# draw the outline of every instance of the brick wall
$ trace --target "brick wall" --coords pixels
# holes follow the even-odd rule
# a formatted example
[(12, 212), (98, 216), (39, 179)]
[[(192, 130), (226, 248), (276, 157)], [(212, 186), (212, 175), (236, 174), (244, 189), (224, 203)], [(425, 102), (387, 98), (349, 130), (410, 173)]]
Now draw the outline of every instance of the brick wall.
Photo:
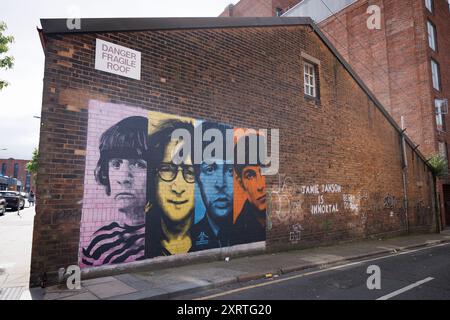
[[(81, 216), (85, 192), (89, 105), (92, 100), (110, 105), (111, 113), (120, 113), (124, 106), (184, 117), (209, 120), (243, 128), (276, 128), (280, 130), (280, 175), (267, 177), (266, 185), (268, 200), (266, 245), (269, 250), (289, 249), (376, 236), (404, 233), (407, 225), (402, 180), (401, 140), (399, 134), (332, 53), (308, 26), (279, 26), (214, 29), (46, 35), (46, 56), (40, 144), (39, 195), (34, 228), (31, 273), (31, 284), (36, 285), (44, 272), (49, 273), (78, 262)], [(407, 185), (409, 226), (412, 231), (432, 231), (434, 222), (431, 174), (423, 162), (408, 145), (406, 152), (408, 159)], [(140, 81), (94, 70), (95, 41), (97, 37), (142, 52), (142, 72)], [(319, 59), (320, 102), (305, 99), (303, 92), (303, 63), (302, 52)]]
[[(450, 10), (447, 0), (433, 0), (434, 12), (430, 13), (426, 8), (423, 0), (405, 1), (380, 0), (374, 1), (361, 0), (320, 23), (320, 27), (375, 95), (383, 104), (396, 121), (400, 123), (401, 116), (404, 116), (408, 134), (427, 157), (437, 153), (439, 141), (448, 143), (448, 134), (437, 129), (434, 107), (434, 98), (450, 99), (450, 44), (448, 36), (450, 29)], [(378, 5), (381, 9), (381, 30), (368, 30), (366, 23), (369, 16), (366, 11), (370, 5)], [(440, 64), (442, 90), (436, 91), (432, 85), (430, 62), (432, 58)], [(431, 21), (436, 26), (438, 51), (434, 52), (428, 45), (427, 21)], [(438, 186), (439, 192), (442, 196), (442, 184), (450, 184), (450, 179), (441, 179)], [(445, 212), (445, 205), (441, 201), (441, 212)], [(442, 218), (443, 225), (447, 224), (443, 213)], [(447, 114), (444, 121), (448, 123)]]
[[(426, 155), (433, 154), (437, 149), (435, 142), (436, 128), (433, 102), (430, 89), (430, 71), (428, 59), (428, 48), (424, 7), (422, 0), (416, 0), (411, 2), (384, 0), (377, 1), (359, 1), (319, 24), (321, 28), (333, 43), (386, 108), (396, 121), (400, 124), (400, 117), (404, 116), (408, 133)], [(369, 16), (366, 12), (369, 5), (378, 5), (381, 9), (381, 30), (369, 30), (366, 23)]]

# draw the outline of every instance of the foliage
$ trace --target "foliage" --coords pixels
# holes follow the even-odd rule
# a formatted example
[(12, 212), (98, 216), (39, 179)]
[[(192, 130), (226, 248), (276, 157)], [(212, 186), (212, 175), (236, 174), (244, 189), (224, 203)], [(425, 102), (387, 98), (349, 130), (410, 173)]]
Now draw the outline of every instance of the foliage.
[(448, 164), (446, 159), (440, 155), (436, 154), (429, 159), (428, 162), (431, 167), (433, 172), (436, 177), (443, 177), (448, 175)]
[[(14, 42), (14, 37), (12, 36), (7, 36), (3, 34), (5, 30), (6, 32), (7, 27), (5, 23), (1, 21), (0, 22), (0, 69), (6, 69), (4, 70), (10, 69), (13, 67), (14, 63), (14, 58), (11, 56), (4, 55), (8, 52), (9, 48), (8, 45)], [(1, 90), (9, 84), (8, 82), (0, 79), (0, 90)]]
[(32, 159), (31, 161), (27, 163), (26, 168), (26, 169), (34, 175), (36, 175), (38, 170), (38, 164), (39, 152), (37, 148), (34, 149)]

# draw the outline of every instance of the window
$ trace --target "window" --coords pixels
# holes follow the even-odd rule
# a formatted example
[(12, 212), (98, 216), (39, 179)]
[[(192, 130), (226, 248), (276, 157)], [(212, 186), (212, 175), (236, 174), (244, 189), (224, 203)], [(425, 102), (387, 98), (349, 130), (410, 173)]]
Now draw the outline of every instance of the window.
[(2, 175), (6, 175), (7, 168), (7, 164), (6, 163), (2, 163), (2, 167), (1, 172)]
[(425, 5), (429, 12), (433, 13), (433, 0), (425, 0)]
[(31, 176), (30, 172), (27, 171), (26, 176), (25, 188), (26, 192), (30, 192), (31, 186)]
[(437, 50), (436, 37), (436, 29), (434, 25), (429, 21), (427, 22), (428, 36), (429, 46), (432, 50), (436, 51)]
[(439, 153), (448, 163), (447, 156), (447, 148), (446, 143), (443, 142), (439, 142)]
[(432, 76), (433, 85), (434, 89), (438, 90), (439, 92), (440, 88), (440, 75), (439, 66), (436, 61), (435, 62), (432, 58), (431, 62)]
[(440, 131), (446, 131), (445, 119), (444, 115), (448, 113), (448, 101), (446, 100), (439, 99), (435, 99), (435, 105), (436, 117), (437, 129)]
[(19, 165), (20, 164), (16, 163), (14, 165), (14, 170), (13, 177), (16, 178), (18, 177)]
[(281, 17), (283, 13), (283, 9), (282, 9), (278, 7), (277, 6), (275, 14), (277, 17)]
[(316, 78), (315, 66), (311, 63), (305, 62), (304, 65), (304, 89), (305, 95), (316, 98), (317, 97)]

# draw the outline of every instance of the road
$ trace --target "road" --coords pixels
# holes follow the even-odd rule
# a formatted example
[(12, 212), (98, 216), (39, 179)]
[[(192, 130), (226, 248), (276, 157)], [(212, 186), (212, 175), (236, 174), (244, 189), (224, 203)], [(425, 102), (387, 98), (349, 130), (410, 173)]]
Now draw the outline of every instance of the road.
[[(373, 300), (377, 299), (384, 300), (446, 300), (450, 299), (450, 244), (441, 244), (436, 246), (417, 249), (402, 253), (369, 259), (332, 267), (327, 269), (318, 269), (295, 273), (275, 278), (260, 280), (242, 284), (236, 284), (195, 294), (175, 298), (178, 299), (221, 300)], [(367, 281), (372, 274), (367, 273), (368, 266), (377, 265), (380, 269), (381, 289), (368, 290)]]
[(8, 209), (4, 216), (0, 216), (0, 300), (7, 299), (26, 299), (30, 298), (28, 290), (31, 257), (32, 237), (33, 224), (35, 213), (34, 207), (29, 207), (27, 201), (25, 209), (20, 211), (20, 216), (14, 211)]

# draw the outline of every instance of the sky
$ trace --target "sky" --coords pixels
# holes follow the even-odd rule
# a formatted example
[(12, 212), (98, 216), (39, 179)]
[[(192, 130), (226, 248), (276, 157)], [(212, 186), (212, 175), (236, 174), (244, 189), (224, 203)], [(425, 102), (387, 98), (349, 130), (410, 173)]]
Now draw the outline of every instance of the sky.
[(36, 28), (41, 27), (40, 18), (62, 18), (78, 16), (82, 18), (125, 17), (216, 17), (231, 3), (236, 4), (238, 0), (120, 0), (15, 0), (13, 1), (1, 1), (0, 9), (0, 20), (6, 23), (8, 28), (4, 34), (14, 36), (15, 40), (7, 54), (14, 56), (14, 68), (6, 71), (0, 69), (0, 79), (7, 81), (11, 84), (0, 92), (0, 129), (0, 158), (31, 159), (33, 149), (39, 146), (39, 136), (40, 120), (33, 117), (41, 115), (44, 62), (44, 55)]

